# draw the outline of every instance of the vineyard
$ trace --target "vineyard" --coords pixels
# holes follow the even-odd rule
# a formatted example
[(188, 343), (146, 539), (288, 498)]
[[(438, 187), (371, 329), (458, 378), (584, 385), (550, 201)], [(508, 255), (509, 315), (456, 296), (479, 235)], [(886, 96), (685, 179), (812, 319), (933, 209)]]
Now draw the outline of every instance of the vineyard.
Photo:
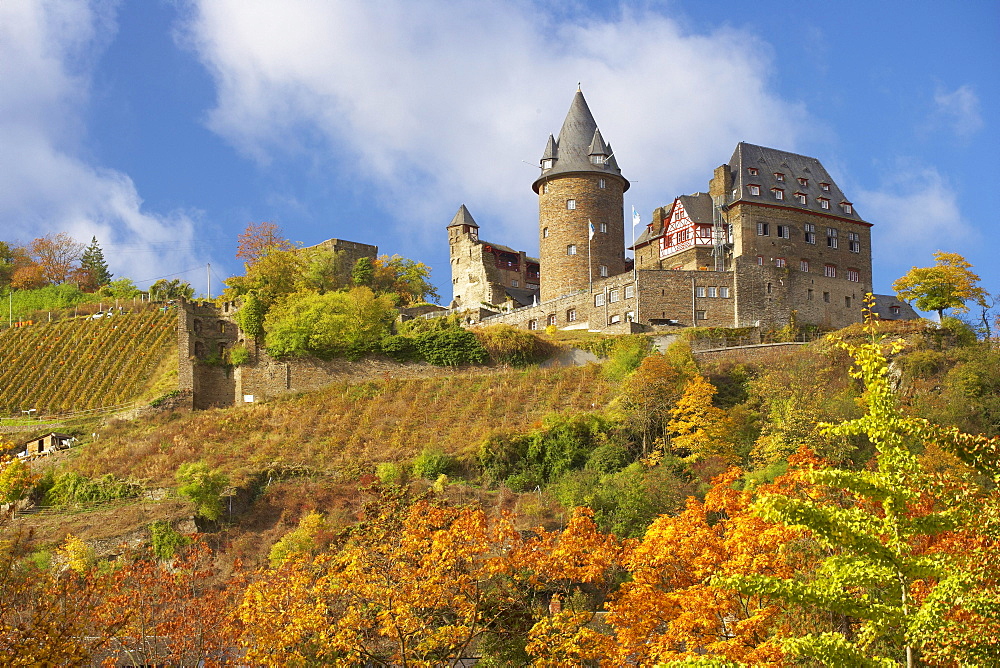
[(223, 411), (208, 411), (176, 419), (162, 418), (163, 424), (120, 424), (105, 430), (100, 441), (90, 444), (87, 457), (76, 461), (88, 474), (105, 473), (168, 481), (180, 463), (200, 459), (232, 471), (246, 470), (276, 462), (320, 468), (337, 468), (362, 463), (405, 461), (431, 446), (461, 457), (471, 455), (487, 435), (498, 430), (522, 433), (550, 413), (591, 410), (605, 406), (614, 393), (613, 384), (604, 379), (597, 365), (584, 367), (528, 370), (417, 379), (395, 379), (333, 385), (316, 392)]
[(6, 330), (0, 334), (0, 415), (17, 416), (30, 409), (34, 409), (34, 417), (120, 405), (133, 400), (139, 395), (162, 359), (173, 350), (176, 328), (176, 312), (165, 313), (156, 308), (97, 319), (81, 318)]

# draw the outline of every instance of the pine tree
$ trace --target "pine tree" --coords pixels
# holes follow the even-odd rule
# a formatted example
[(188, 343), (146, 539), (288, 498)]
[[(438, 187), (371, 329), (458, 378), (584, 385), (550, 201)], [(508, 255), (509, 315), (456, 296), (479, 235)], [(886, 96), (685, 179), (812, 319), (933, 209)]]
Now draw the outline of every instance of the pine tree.
[(92, 242), (84, 251), (81, 258), (81, 268), (86, 271), (97, 286), (103, 286), (108, 284), (111, 280), (113, 274), (108, 271), (108, 265), (104, 258), (103, 252), (97, 241), (96, 237), (92, 237)]

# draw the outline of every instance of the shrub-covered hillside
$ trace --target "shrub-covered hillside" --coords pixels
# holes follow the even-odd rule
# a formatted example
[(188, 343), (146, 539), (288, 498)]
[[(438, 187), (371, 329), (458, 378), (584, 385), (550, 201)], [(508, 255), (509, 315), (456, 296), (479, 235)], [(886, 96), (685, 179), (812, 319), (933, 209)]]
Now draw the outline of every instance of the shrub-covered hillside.
[(0, 331), (0, 414), (7, 415), (34, 408), (39, 416), (118, 405), (137, 399), (168, 356), (175, 354), (176, 313), (152, 309), (97, 319), (81, 318)]

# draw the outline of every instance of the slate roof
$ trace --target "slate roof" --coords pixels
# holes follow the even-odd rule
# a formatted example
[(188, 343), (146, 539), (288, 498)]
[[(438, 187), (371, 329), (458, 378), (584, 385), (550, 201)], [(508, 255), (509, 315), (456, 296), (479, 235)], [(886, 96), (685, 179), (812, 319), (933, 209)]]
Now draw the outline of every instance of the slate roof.
[[(706, 193), (699, 192), (691, 195), (681, 195), (674, 201), (679, 200), (690, 218), (694, 223), (713, 224), (713, 205), (712, 198)], [(633, 250), (637, 247), (663, 236), (665, 229), (661, 221), (655, 221), (651, 229), (648, 225), (636, 240), (634, 245), (629, 247), (629, 250)], [(674, 207), (672, 202), (670, 212)]]
[(539, 290), (526, 289), (518, 288), (504, 287), (505, 294), (521, 307), (529, 306), (538, 303)]
[[(624, 190), (628, 189), (630, 184), (621, 174), (610, 143), (605, 142), (582, 93), (579, 89), (575, 94), (557, 139), (550, 135), (542, 156), (542, 160), (553, 160), (552, 168), (542, 170), (541, 176), (533, 183), (533, 189), (537, 194), (541, 182), (552, 176), (583, 172), (593, 172), (616, 176), (624, 180)], [(604, 156), (605, 160), (600, 164), (594, 164), (590, 156)]]
[[(910, 320), (917, 319), (921, 317), (907, 302), (900, 300), (894, 295), (882, 295), (874, 294), (875, 302), (873, 311), (881, 320)], [(898, 306), (898, 313), (894, 314), (891, 308), (893, 306)]]
[(466, 206), (463, 203), (447, 227), (466, 225), (477, 228), (479, 227), (473, 218)]
[[(795, 208), (864, 222), (853, 206), (850, 214), (845, 213), (839, 204), (849, 201), (818, 159), (747, 143), (739, 142), (729, 162), (729, 166), (733, 179), (733, 190), (726, 194), (726, 204), (737, 202), (779, 204), (784, 207)], [(772, 193), (773, 187), (784, 190), (784, 200), (776, 201)], [(752, 184), (760, 186), (760, 195), (751, 195), (748, 186)], [(798, 191), (806, 195), (806, 204), (800, 204), (794, 196)], [(827, 198), (830, 202), (830, 209), (823, 209), (818, 198)], [(829, 191), (822, 190), (820, 183), (829, 183)], [(749, 168), (757, 168), (758, 174), (753, 176), (749, 172)], [(777, 181), (776, 173), (784, 174), (784, 181)], [(799, 177), (807, 180), (806, 186), (799, 183)]]

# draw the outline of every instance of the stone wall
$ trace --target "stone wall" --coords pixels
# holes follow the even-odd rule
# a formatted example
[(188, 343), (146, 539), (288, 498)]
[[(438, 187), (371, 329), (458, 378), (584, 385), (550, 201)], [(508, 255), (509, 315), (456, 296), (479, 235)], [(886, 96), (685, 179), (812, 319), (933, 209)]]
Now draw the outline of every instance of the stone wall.
[(227, 352), (239, 338), (238, 328), (232, 318), (234, 310), (228, 302), (221, 309), (213, 304), (190, 302), (181, 302), (178, 311), (178, 390), (191, 392), (192, 408), (199, 409), (231, 405), (235, 390), (235, 379), (232, 370), (221, 364)]
[[(539, 207), (541, 278), (541, 301), (547, 301), (588, 287), (591, 269), (595, 280), (600, 277), (600, 266), (606, 266), (609, 276), (620, 274), (626, 270), (624, 240), (623, 197), (624, 180), (617, 175), (609, 174), (586, 173), (554, 177), (544, 182), (539, 189)], [(589, 223), (594, 225), (596, 231), (589, 245), (592, 258), (588, 261)], [(608, 228), (606, 232), (600, 232), (602, 223)], [(567, 252), (570, 246), (575, 247), (575, 253)], [(567, 208), (571, 199), (575, 208)]]
[(734, 362), (750, 362), (760, 365), (764, 365), (775, 362), (797, 352), (805, 343), (796, 342), (792, 343), (779, 343), (765, 344), (699, 351), (691, 351), (698, 363), (727, 361)]

